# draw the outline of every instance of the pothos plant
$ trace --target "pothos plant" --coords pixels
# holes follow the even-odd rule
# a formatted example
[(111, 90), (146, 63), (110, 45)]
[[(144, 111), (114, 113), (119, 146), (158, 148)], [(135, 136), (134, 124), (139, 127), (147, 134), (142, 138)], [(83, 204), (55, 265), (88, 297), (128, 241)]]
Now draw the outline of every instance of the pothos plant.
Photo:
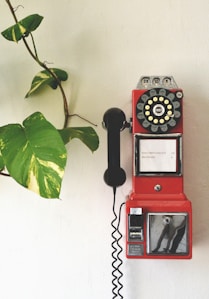
[(36, 112), (26, 118), (22, 124), (13, 123), (0, 127), (0, 174), (10, 176), (14, 179), (21, 185), (37, 193), (42, 197), (47, 198), (59, 198), (60, 194), (61, 186), (67, 159), (67, 155), (66, 144), (74, 138), (80, 139), (91, 151), (95, 151), (99, 145), (99, 139), (97, 134), (92, 126), (82, 127), (69, 127), (68, 122), (71, 115), (69, 111), (67, 98), (61, 82), (65, 81), (69, 78), (67, 72), (61, 69), (48, 67), (47, 63), (40, 60), (37, 49), (33, 33), (38, 28), (44, 18), (38, 14), (32, 14), (19, 21), (17, 17), (17, 9), (14, 8), (9, 0), (5, 0), (14, 19), (14, 25), (8, 28), (1, 33), (3, 37), (10, 41), (17, 42), (23, 42), (27, 50), (35, 62), (39, 64), (41, 70), (33, 79), (29, 90), (26, 95), (26, 98), (37, 92), (42, 88), (49, 87), (53, 89), (59, 89), (63, 101), (64, 113), (64, 122), (62, 130), (56, 129), (44, 116), (41, 112)]

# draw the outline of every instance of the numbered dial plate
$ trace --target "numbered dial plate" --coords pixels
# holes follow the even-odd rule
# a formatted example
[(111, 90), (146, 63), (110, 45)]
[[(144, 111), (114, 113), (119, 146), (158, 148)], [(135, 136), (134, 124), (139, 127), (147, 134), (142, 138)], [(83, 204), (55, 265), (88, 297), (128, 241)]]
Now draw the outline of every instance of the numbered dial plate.
[(153, 133), (165, 133), (176, 126), (178, 121), (181, 116), (181, 100), (183, 96), (182, 92), (180, 91), (175, 92), (175, 93), (163, 88), (156, 88), (147, 91), (140, 97), (137, 103), (136, 108), (136, 115), (138, 120), (143, 127)]

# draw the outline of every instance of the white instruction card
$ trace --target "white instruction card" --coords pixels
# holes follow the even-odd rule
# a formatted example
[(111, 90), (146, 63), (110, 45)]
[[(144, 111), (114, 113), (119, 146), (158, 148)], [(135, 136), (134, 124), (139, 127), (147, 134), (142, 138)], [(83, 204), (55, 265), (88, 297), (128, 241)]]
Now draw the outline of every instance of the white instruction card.
[(177, 165), (176, 161), (177, 153), (176, 154), (177, 149), (176, 140), (174, 139), (141, 139), (140, 142), (140, 172), (149, 172), (153, 173), (158, 172), (176, 172), (177, 170)]

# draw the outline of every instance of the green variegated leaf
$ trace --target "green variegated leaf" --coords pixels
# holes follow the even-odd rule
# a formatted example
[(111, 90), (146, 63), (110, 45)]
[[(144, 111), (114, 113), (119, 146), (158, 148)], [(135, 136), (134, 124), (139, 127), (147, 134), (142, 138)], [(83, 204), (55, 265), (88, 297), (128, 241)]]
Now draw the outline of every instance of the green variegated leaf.
[(72, 140), (73, 138), (77, 138), (81, 140), (92, 152), (97, 150), (97, 149), (99, 145), (99, 139), (97, 134), (95, 130), (91, 127), (72, 127), (68, 128), (65, 128), (61, 130), (59, 130), (59, 132), (62, 138), (64, 143), (66, 144)]
[[(27, 98), (32, 94), (37, 91), (41, 88), (48, 85), (49, 86), (54, 89), (56, 89), (58, 84), (58, 81), (46, 70), (40, 72), (33, 78), (32, 83), (30, 89), (26, 95), (26, 99)], [(66, 81), (68, 78), (68, 73), (63, 70), (55, 68), (50, 68), (50, 72), (51, 70), (56, 76), (59, 81)]]
[(30, 32), (34, 31), (40, 24), (43, 19), (43, 17), (37, 14), (33, 14), (23, 19), (14, 25), (8, 28), (1, 33), (7, 40), (17, 42), (22, 39), (23, 36), (27, 36)]
[(1, 152), (0, 153), (0, 171), (2, 171), (3, 170), (5, 166)]
[(21, 185), (37, 193), (41, 196), (47, 198), (59, 198), (62, 180), (66, 163), (67, 157), (66, 149), (58, 131), (54, 127), (52, 124), (47, 121), (41, 113), (37, 112), (27, 118), (23, 123), (23, 125), (17, 124), (10, 124), (0, 128), (0, 147), (4, 163), (10, 175)]

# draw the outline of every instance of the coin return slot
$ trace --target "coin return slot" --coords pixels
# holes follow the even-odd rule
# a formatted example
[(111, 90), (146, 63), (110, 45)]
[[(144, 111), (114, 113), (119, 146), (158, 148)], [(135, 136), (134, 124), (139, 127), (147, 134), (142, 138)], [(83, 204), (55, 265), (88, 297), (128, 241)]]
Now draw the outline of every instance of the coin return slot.
[(128, 228), (129, 232), (129, 241), (143, 241), (143, 215), (129, 215), (129, 224)]

